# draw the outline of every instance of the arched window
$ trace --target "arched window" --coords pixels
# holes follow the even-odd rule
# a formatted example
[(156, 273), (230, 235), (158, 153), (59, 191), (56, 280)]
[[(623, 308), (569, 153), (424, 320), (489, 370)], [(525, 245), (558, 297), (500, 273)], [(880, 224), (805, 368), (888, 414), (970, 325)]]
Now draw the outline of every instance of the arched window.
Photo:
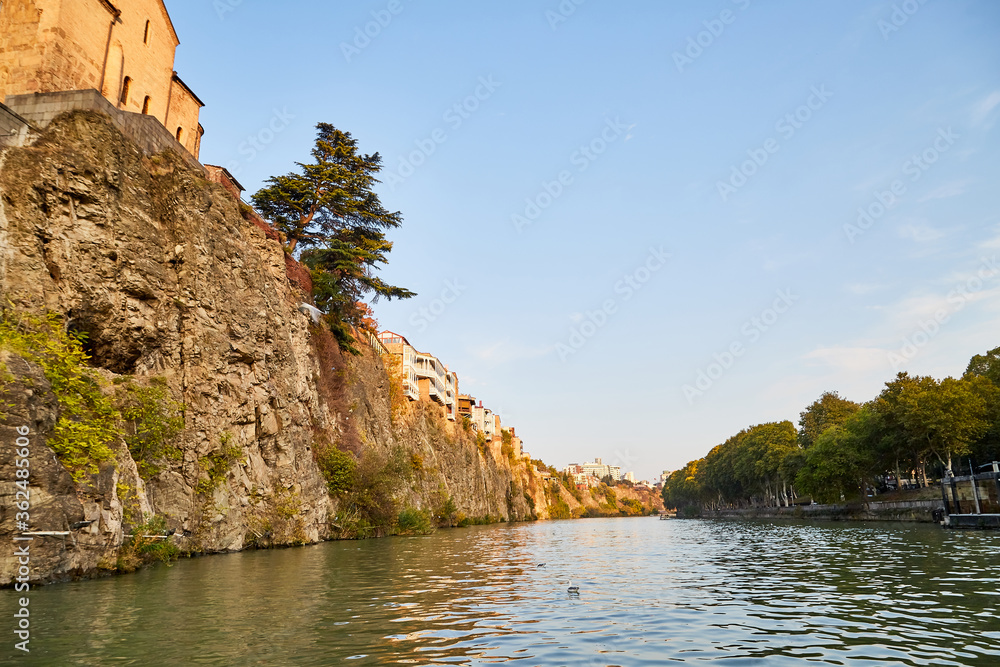
[(181, 127), (178, 127), (176, 133), (176, 140), (181, 143), (182, 139), (183, 131)]
[(150, 97), (146, 96), (144, 99), (141, 113), (145, 115), (148, 114), (149, 110)]
[(130, 77), (126, 76), (123, 82), (119, 104), (121, 106), (125, 107), (128, 103), (131, 81), (132, 81)]
[(150, 26), (150, 22), (147, 20), (145, 24), (144, 35), (144, 44), (148, 44), (149, 30)]

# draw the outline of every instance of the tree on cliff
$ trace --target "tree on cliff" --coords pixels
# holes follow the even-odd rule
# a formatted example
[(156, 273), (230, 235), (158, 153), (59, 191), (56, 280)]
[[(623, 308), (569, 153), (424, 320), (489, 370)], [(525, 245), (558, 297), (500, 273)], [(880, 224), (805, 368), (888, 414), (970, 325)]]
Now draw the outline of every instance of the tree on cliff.
[(386, 230), (400, 226), (402, 219), (401, 213), (387, 211), (371, 188), (379, 181), (374, 177), (381, 169), (380, 154), (364, 155), (358, 153), (357, 142), (349, 133), (338, 130), (331, 124), (319, 123), (312, 164), (296, 163), (300, 171), (268, 178), (268, 185), (252, 196), (254, 206), (286, 236), (288, 253), (300, 252), (300, 259), (311, 271), (314, 286), (313, 296), (317, 306), (327, 314), (327, 321), (341, 346), (356, 354), (349, 326), (362, 326), (369, 313), (362, 301), (368, 295), (374, 303), (380, 298), (408, 298), (416, 295), (407, 289), (390, 285), (374, 275), (377, 265), (387, 263), (387, 255), (393, 245), (385, 237)]

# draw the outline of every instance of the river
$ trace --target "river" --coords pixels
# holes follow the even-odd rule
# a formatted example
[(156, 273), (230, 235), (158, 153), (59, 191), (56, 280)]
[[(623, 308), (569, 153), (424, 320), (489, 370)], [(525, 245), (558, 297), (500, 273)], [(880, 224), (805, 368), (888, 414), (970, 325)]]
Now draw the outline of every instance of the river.
[[(0, 652), (2, 664), (75, 665), (327, 665), (405, 664), (642, 665), (720, 661), (727, 665), (874, 664), (921, 665), (998, 665), (1000, 656), (1000, 533), (947, 531), (936, 526), (895, 524), (809, 524), (628, 518), (546, 522), (444, 530), (427, 537), (327, 543), (308, 547), (187, 559), (126, 576), (31, 589), (31, 654), (15, 656), (12, 612), (18, 593), (1, 591), (8, 644)], [(570, 579), (580, 592), (568, 593)]]

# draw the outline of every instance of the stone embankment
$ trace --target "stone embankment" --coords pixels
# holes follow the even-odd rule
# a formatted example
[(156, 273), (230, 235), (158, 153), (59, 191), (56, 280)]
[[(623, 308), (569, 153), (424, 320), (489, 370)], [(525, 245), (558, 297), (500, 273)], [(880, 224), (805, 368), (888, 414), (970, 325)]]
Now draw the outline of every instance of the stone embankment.
[(943, 511), (943, 502), (936, 500), (912, 500), (910, 501), (875, 501), (864, 504), (801, 505), (789, 507), (768, 507), (733, 509), (701, 512), (703, 517), (711, 518), (793, 519), (845, 521), (893, 521), (904, 522), (937, 523), (936, 512)]

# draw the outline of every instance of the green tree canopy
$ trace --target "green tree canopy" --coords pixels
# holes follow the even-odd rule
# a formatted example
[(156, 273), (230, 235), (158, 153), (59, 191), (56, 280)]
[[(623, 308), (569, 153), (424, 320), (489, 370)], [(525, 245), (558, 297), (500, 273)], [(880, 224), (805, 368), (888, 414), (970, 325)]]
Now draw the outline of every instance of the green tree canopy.
[[(896, 418), (911, 446), (925, 458), (933, 455), (951, 470), (953, 456), (964, 456), (970, 453), (970, 446), (988, 432), (990, 424), (988, 400), (991, 384), (986, 378), (979, 376), (958, 380), (949, 377), (939, 382), (931, 377), (910, 378), (906, 373), (901, 373), (894, 382), (898, 387), (898, 395), (895, 400)], [(887, 383), (888, 388), (894, 383)]]
[(971, 358), (964, 377), (977, 376), (985, 377), (998, 387), (1000, 387), (1000, 346), (980, 355), (976, 355)]
[(388, 213), (372, 189), (379, 181), (374, 177), (381, 169), (381, 156), (377, 153), (370, 155), (358, 154), (357, 142), (349, 133), (338, 130), (329, 123), (318, 123), (316, 144), (311, 153), (314, 161), (310, 164), (298, 163), (299, 171), (269, 178), (268, 185), (251, 197), (255, 208), (285, 234), (289, 251), (294, 251), (299, 244), (306, 246), (324, 246), (329, 239), (340, 238), (344, 231), (377, 236), (384, 230), (397, 227), (402, 223), (401, 213)]
[(288, 252), (300, 251), (300, 259), (310, 269), (316, 306), (327, 315), (327, 321), (341, 346), (355, 354), (350, 326), (362, 326), (369, 311), (362, 300), (370, 296), (373, 303), (383, 296), (388, 299), (413, 297), (414, 292), (388, 284), (373, 274), (379, 265), (385, 265), (393, 244), (385, 238), (386, 231), (402, 224), (400, 212), (389, 213), (371, 188), (379, 182), (375, 177), (382, 167), (380, 154), (359, 155), (356, 140), (328, 123), (319, 123), (312, 164), (296, 163), (300, 171), (268, 178), (268, 185), (253, 196), (253, 205), (285, 235)]
[(842, 424), (861, 407), (858, 403), (840, 397), (837, 391), (824, 393), (800, 414), (798, 438), (803, 448), (809, 448), (824, 431), (831, 426), (838, 426)]
[(680, 508), (698, 504), (702, 501), (703, 491), (698, 476), (698, 466), (703, 460), (691, 461), (683, 468), (672, 473), (665, 482), (661, 493), (666, 507)]

